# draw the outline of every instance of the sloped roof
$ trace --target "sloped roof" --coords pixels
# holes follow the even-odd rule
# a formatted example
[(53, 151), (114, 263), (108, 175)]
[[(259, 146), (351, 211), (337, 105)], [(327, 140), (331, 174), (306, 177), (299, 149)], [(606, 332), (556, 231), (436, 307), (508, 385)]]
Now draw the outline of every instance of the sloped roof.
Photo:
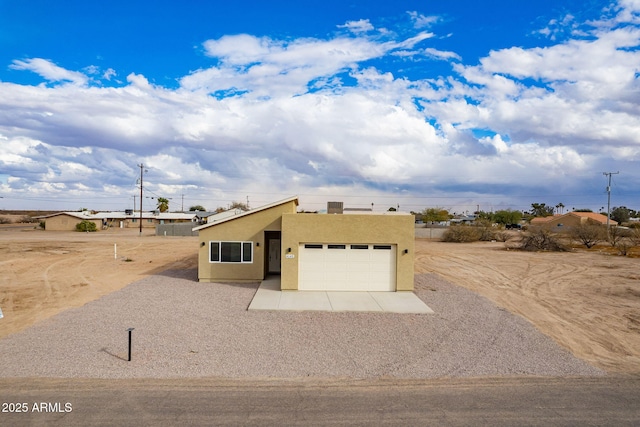
[(86, 211), (78, 212), (80, 211), (77, 211), (73, 212), (59, 212), (42, 216), (35, 217), (35, 219), (43, 219), (55, 217), (64, 215), (74, 217), (80, 219), (86, 219), (91, 217), (91, 214)]
[(291, 196), (291, 197), (247, 211), (240, 213), (240, 214), (228, 216), (225, 218), (193, 228), (192, 231), (198, 231), (204, 229), (226, 222), (240, 218), (251, 214), (269, 209), (280, 205), (294, 201), (297, 206), (298, 204), (298, 196)]
[[(565, 218), (570, 216), (582, 218), (586, 218), (589, 220), (596, 222), (600, 224), (607, 224), (607, 216), (599, 213), (591, 212), (577, 212), (573, 211), (562, 215), (556, 215), (544, 217), (535, 217), (529, 222), (533, 225), (538, 224), (544, 224), (548, 222), (553, 220)], [(610, 219), (609, 224), (612, 225), (619, 225), (615, 220)]]
[[(142, 211), (142, 219), (176, 220), (180, 219), (185, 220), (191, 220), (196, 218), (195, 212), (190, 212), (186, 213), (180, 212), (146, 212)], [(136, 219), (140, 218), (140, 211), (136, 211), (131, 214), (128, 214), (124, 212), (99, 212), (92, 216), (95, 219), (130, 219), (128, 218)]]
[[(36, 219), (44, 219), (62, 215), (70, 216), (79, 219), (99, 220), (106, 219), (115, 219), (140, 218), (140, 213), (138, 210), (132, 214), (127, 214), (124, 212), (98, 212), (94, 214), (90, 213), (90, 211), (84, 211), (80, 212), (60, 212), (44, 216), (36, 217)], [(190, 220), (196, 217), (195, 213), (191, 212), (190, 213), (172, 212), (157, 213), (151, 212), (142, 212), (142, 219), (147, 219), (151, 218), (163, 220), (175, 220), (179, 219)]]
[[(607, 224), (607, 216), (599, 213), (591, 212), (577, 212), (573, 211), (575, 212), (570, 212), (565, 215), (570, 215), (577, 216), (583, 218), (587, 218), (597, 222), (601, 224)], [(618, 223), (611, 219), (609, 221), (610, 225), (617, 225)]]
[(536, 224), (545, 223), (559, 217), (559, 215), (552, 215), (554, 216), (540, 217), (536, 217), (531, 219), (530, 222), (532, 224)]

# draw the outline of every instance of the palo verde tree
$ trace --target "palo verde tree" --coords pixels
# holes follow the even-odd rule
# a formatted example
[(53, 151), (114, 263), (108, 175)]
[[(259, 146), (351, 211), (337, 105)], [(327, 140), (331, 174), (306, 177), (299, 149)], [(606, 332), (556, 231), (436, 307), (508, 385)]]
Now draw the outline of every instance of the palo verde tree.
[(627, 207), (623, 206), (619, 207), (615, 207), (611, 210), (610, 217), (612, 219), (621, 224), (629, 221), (631, 211)]
[(422, 211), (421, 216), (422, 214), (422, 219), (425, 223), (430, 222), (437, 222), (448, 221), (450, 218), (449, 211), (443, 208), (437, 207), (435, 208), (427, 208)]
[(517, 224), (521, 221), (522, 217), (522, 212), (516, 210), (512, 210), (508, 209), (509, 210), (500, 210), (495, 212), (492, 216), (491, 220), (496, 223), (504, 225)]

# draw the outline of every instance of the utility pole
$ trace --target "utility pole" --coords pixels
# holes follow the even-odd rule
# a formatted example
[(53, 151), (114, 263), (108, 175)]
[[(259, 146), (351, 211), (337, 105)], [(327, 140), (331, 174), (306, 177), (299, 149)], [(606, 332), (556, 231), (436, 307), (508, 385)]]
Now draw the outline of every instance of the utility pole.
[(603, 176), (608, 176), (608, 184), (606, 189), (608, 194), (607, 218), (607, 233), (609, 233), (610, 221), (610, 207), (611, 189), (611, 185), (612, 175), (617, 174), (619, 174), (619, 170), (618, 172), (603, 172)]
[(184, 212), (184, 194), (181, 194), (181, 212)]
[(140, 221), (139, 228), (139, 235), (142, 236), (142, 214), (143, 194), (143, 178), (144, 166), (142, 163), (138, 165), (140, 168), (140, 212), (139, 223)]

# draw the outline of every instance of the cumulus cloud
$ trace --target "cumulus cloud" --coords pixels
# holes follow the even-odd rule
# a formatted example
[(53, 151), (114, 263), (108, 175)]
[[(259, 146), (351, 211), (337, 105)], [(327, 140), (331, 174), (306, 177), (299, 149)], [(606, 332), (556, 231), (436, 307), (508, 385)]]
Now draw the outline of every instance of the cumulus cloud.
[[(105, 207), (118, 199), (128, 206), (136, 190), (137, 164), (148, 166), (147, 189), (168, 198), (189, 192), (191, 201), (211, 208), (252, 195), (254, 205), (298, 192), (309, 200), (335, 194), (391, 201), (393, 197), (456, 196), (472, 207), (488, 194), (510, 200), (528, 189), (552, 192), (564, 187), (583, 195), (603, 170), (640, 161), (639, 53), (640, 29), (633, 25), (591, 26), (589, 37), (566, 38), (546, 47), (529, 48), (515, 47), (491, 51), (476, 64), (464, 64), (459, 54), (427, 46), (434, 33), (420, 30), (437, 24), (436, 18), (409, 14), (418, 29), (406, 38), (378, 38), (368, 35), (374, 28), (367, 20), (353, 21), (342, 26), (350, 32), (325, 39), (309, 38), (282, 40), (243, 34), (204, 41), (203, 49), (214, 65), (183, 76), (176, 90), (152, 84), (144, 75), (131, 72), (121, 86), (94, 86), (84, 73), (63, 69), (50, 61), (37, 58), (13, 61), (12, 69), (38, 72), (48, 82), (71, 83), (47, 87), (0, 83), (0, 169), (11, 178), (0, 181), (0, 190), (5, 196), (18, 195), (103, 195)], [(375, 62), (392, 56), (412, 56), (449, 61), (454, 65), (450, 76), (422, 78), (395, 75)], [(638, 3), (624, 0), (610, 20), (634, 19)], [(88, 68), (84, 72), (108, 79), (116, 75), (113, 69)], [(639, 180), (638, 171), (630, 167), (627, 173), (631, 182)]]

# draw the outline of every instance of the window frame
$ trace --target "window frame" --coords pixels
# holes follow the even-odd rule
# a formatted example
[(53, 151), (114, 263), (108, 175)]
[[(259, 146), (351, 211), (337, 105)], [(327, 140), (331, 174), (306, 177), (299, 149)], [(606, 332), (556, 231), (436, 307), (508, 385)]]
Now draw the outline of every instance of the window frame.
[[(254, 256), (254, 241), (209, 241), (209, 263), (220, 264), (252, 264)], [(239, 244), (240, 248), (239, 261), (222, 261), (222, 255), (223, 251), (222, 248), (223, 244)], [(213, 250), (214, 244), (217, 244), (217, 260), (212, 260)], [(249, 248), (249, 253), (247, 254), (246, 248)]]

